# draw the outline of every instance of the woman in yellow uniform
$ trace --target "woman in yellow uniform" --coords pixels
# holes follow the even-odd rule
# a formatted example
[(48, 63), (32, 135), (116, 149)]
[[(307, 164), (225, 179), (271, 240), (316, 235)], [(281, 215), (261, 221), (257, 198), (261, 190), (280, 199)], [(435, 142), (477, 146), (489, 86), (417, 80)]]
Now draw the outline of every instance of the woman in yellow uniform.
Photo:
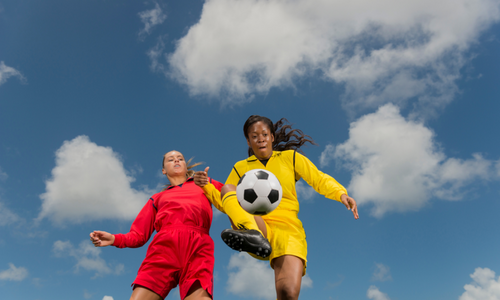
[[(290, 125), (283, 123), (287, 119), (282, 119), (274, 125), (269, 118), (253, 115), (247, 119), (243, 129), (249, 148), (249, 157), (235, 164), (221, 192), (206, 181), (208, 169), (195, 175), (195, 182), (203, 188), (207, 197), (216, 199), (222, 197), (223, 210), (230, 217), (233, 229), (225, 229), (220, 236), (232, 249), (249, 252), (252, 256), (262, 259), (269, 259), (271, 266), (274, 270), (277, 295), (278, 299), (298, 299), (302, 276), (305, 275), (307, 262), (307, 246), (304, 229), (301, 222), (298, 218), (299, 204), (295, 187), (295, 183), (302, 178), (319, 193), (326, 197), (343, 203), (353, 214), (355, 219), (359, 218), (356, 202), (353, 198), (349, 197), (344, 187), (337, 182), (334, 178), (318, 170), (314, 164), (297, 150), (306, 142), (315, 143), (298, 129), (291, 129)], [(280, 205), (272, 212), (262, 217), (252, 215), (243, 210), (236, 199), (236, 185), (243, 174), (252, 169), (265, 169), (275, 174), (281, 183), (283, 194)]]

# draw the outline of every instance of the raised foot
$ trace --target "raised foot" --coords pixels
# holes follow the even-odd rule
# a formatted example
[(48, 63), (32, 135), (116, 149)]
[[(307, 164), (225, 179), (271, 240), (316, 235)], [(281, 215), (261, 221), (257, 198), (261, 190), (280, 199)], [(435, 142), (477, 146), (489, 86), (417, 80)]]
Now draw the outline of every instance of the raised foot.
[(240, 229), (236, 230), (230, 229), (224, 229), (221, 234), (222, 240), (231, 248), (237, 251), (243, 251), (251, 253), (264, 258), (268, 257), (272, 253), (272, 248), (268, 240), (264, 238), (260, 232), (256, 230), (250, 230)]

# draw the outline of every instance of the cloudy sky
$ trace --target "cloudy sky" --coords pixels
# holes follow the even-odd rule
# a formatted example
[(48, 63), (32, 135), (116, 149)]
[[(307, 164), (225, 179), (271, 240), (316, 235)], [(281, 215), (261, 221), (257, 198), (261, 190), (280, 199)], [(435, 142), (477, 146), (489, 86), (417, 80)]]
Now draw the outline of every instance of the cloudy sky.
[[(308, 270), (303, 280), (301, 299), (405, 299), (465, 300), (500, 299), (500, 220), (500, 141), (498, 137), (500, 104), (500, 0), (394, 0), (270, 0), (146, 1), (0, 0), (0, 254), (0, 290), (4, 299), (128, 299), (131, 284), (147, 249), (93, 248), (87, 235), (95, 229), (125, 234), (143, 204), (167, 182), (160, 172), (163, 153), (176, 149), (210, 167), (209, 176), (224, 182), (234, 163), (246, 157), (246, 143), (242, 133), (243, 123), (250, 114), (264, 115), (276, 121), (284, 116), (318, 143), (303, 150), (320, 169), (336, 178), (359, 203), (360, 219), (356, 221), (342, 205), (321, 196), (300, 180), (296, 185), (309, 247)], [(211, 233), (215, 243), (215, 299), (275, 299), (273, 273), (268, 265), (232, 251), (219, 238), (221, 231), (230, 225), (226, 216), (215, 212)], [(176, 288), (166, 299), (180, 299)]]

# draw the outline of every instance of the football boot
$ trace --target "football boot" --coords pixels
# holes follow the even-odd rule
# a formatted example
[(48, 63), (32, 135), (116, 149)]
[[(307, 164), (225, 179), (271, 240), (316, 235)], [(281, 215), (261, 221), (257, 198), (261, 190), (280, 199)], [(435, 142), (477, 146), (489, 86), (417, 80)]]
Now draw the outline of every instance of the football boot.
[(248, 252), (260, 257), (264, 258), (269, 257), (272, 251), (272, 248), (269, 242), (259, 231), (250, 229), (251, 230), (245, 229), (224, 229), (221, 234), (222, 240), (231, 248), (238, 251), (243, 251)]

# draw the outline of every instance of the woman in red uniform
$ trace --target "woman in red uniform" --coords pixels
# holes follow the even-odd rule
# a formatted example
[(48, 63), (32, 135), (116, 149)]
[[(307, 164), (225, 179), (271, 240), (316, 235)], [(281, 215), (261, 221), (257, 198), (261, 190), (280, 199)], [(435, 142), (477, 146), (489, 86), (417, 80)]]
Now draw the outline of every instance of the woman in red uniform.
[[(191, 168), (199, 164), (188, 166), (182, 154), (177, 151), (170, 151), (164, 155), (162, 172), (166, 175), (170, 183), (163, 191), (152, 196), (140, 212), (134, 221), (129, 232), (125, 234), (112, 234), (102, 231), (93, 231), (90, 235), (90, 239), (97, 248), (112, 245), (122, 249), (126, 247), (133, 248), (140, 247), (148, 241), (154, 230), (158, 231), (149, 247), (145, 258), (133, 283), (133, 292), (130, 299), (153, 300), (164, 299), (172, 289), (179, 285), (181, 299), (189, 300), (202, 299), (213, 299), (214, 244), (209, 234), (212, 218), (212, 207), (203, 190), (194, 183), (192, 176), (194, 172)], [(211, 182), (219, 191), (223, 184), (210, 179)], [(220, 204), (214, 203), (217, 208), (221, 208)]]

